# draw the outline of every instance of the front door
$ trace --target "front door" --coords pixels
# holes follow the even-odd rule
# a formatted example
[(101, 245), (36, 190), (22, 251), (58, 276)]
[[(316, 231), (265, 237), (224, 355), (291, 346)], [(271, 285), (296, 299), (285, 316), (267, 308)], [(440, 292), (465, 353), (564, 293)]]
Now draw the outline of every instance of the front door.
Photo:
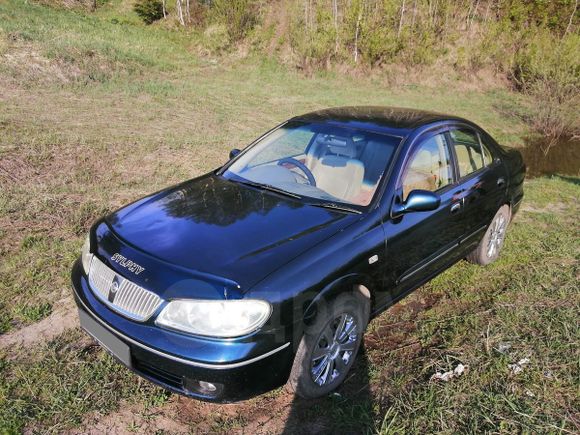
[(464, 232), (462, 216), (463, 210), (463, 200), (455, 182), (456, 176), (447, 134), (442, 132), (428, 134), (419, 139), (413, 147), (406, 165), (399, 176), (396, 199), (404, 201), (412, 190), (419, 189), (433, 191), (441, 197), (441, 204), (436, 210), (424, 212), (411, 212), (396, 218), (386, 219), (383, 225), (386, 237), (386, 247), (387, 257), (385, 275), (385, 287), (394, 290), (379, 304), (383, 306), (393, 301), (386, 300), (390, 297), (396, 300), (453, 261), (460, 240)]

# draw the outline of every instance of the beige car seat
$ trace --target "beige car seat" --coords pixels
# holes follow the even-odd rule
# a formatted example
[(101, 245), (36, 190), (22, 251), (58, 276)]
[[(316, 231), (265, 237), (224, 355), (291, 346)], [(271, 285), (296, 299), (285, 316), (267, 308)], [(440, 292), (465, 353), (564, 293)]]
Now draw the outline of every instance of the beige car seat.
[(433, 166), (433, 156), (427, 149), (422, 149), (414, 158), (406, 174), (403, 186), (403, 197), (406, 198), (409, 193), (413, 190), (419, 189), (432, 191), (436, 190), (436, 180), (432, 172)]
[(417, 189), (435, 191), (444, 186), (452, 182), (449, 156), (446, 150), (444, 140), (441, 135), (436, 135), (423, 144), (421, 149), (413, 159), (405, 177), (403, 185), (403, 196), (405, 199), (410, 191)]
[(456, 143), (455, 146), (460, 174), (460, 176), (464, 176), (473, 172), (474, 172), (483, 166), (481, 154), (472, 151), (472, 148), (460, 143)]
[(311, 166), (311, 170), (316, 180), (317, 187), (342, 200), (350, 201), (359, 194), (363, 183), (365, 169), (361, 161), (356, 158), (356, 148), (352, 140), (348, 138), (340, 138), (333, 136), (325, 136), (323, 145), (325, 148), (324, 154), (315, 164)]

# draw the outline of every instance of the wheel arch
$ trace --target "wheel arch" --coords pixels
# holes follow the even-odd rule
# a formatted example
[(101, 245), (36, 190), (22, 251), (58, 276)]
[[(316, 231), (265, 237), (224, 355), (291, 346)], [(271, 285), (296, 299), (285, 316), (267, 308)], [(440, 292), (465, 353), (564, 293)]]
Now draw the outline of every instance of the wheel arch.
[(507, 206), (509, 215), (508, 218), (508, 223), (511, 223), (513, 215), (513, 201), (509, 199), (506, 199), (500, 206), (498, 210), (502, 208), (500, 207)]
[(303, 321), (306, 324), (312, 321), (316, 316), (319, 310), (318, 308), (321, 303), (325, 303), (334, 299), (339, 295), (346, 291), (350, 291), (361, 295), (368, 300), (368, 311), (371, 312), (375, 301), (374, 288), (372, 281), (368, 275), (357, 273), (351, 273), (341, 277), (324, 286), (322, 290), (316, 294), (316, 296), (307, 302), (304, 312)]

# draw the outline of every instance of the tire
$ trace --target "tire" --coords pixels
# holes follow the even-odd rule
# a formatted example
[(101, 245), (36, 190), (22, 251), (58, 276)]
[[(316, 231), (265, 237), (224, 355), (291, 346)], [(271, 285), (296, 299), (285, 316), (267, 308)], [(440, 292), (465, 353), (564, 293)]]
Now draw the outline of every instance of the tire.
[[(321, 308), (312, 324), (308, 325), (299, 345), (288, 382), (287, 387), (290, 391), (305, 399), (310, 399), (323, 396), (334, 390), (342, 383), (353, 364), (360, 346), (369, 319), (370, 303), (366, 297), (356, 291), (342, 294)], [(342, 331), (339, 335), (338, 330)]]
[(484, 236), (475, 250), (468, 255), (466, 259), (472, 263), (484, 266), (493, 262), (498, 258), (505, 239), (506, 232), (511, 216), (510, 206), (504, 204), (497, 212), (487, 230)]

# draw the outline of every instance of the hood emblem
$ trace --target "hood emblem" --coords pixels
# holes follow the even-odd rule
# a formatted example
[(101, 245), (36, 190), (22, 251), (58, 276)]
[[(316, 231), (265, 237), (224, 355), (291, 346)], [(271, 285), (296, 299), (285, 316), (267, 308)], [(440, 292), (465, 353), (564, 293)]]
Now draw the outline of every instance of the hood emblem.
[(120, 287), (120, 280), (119, 278), (116, 274), (115, 276), (109, 287), (109, 291), (108, 296), (107, 298), (109, 302), (113, 303), (117, 293), (119, 291)]
[(129, 260), (124, 256), (118, 253), (116, 253), (111, 257), (111, 261), (115, 262), (124, 268), (125, 268), (136, 275), (138, 275), (146, 269), (131, 260)]

